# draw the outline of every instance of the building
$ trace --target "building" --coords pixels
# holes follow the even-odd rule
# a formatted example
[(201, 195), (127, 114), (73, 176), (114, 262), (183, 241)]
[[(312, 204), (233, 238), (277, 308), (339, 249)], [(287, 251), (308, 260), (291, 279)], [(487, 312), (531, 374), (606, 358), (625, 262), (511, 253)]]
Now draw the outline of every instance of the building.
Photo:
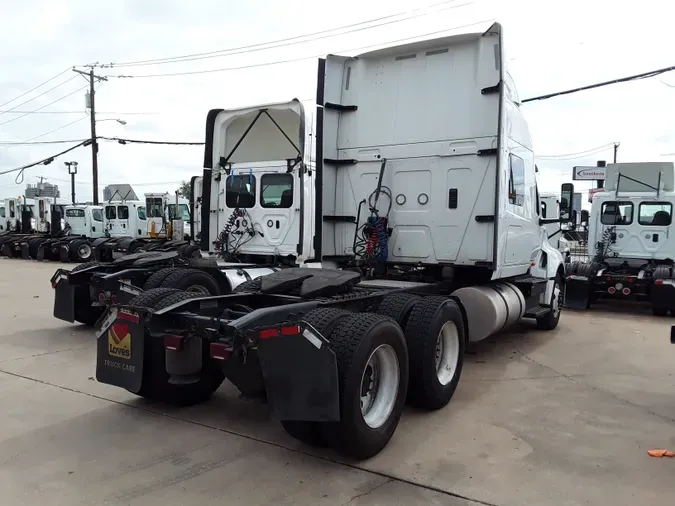
[(127, 184), (114, 184), (106, 186), (103, 190), (103, 200), (107, 201), (114, 200), (112, 201), (133, 200), (139, 200), (137, 196), (131, 186)]
[(53, 198), (60, 198), (60, 192), (57, 185), (53, 185), (49, 183), (41, 182), (36, 184), (27, 184), (25, 191), (25, 197), (28, 198), (46, 197)]

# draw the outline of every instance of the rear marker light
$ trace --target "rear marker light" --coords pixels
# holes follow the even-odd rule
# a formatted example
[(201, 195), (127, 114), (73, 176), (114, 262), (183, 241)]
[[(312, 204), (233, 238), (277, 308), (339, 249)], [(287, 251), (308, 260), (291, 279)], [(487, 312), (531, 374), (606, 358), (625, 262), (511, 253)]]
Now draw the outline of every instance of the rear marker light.
[(657, 279), (656, 281), (655, 279), (655, 284), (660, 285), (664, 284), (663, 283), (663, 280), (661, 279)]
[(611, 294), (615, 294), (616, 292), (616, 290), (613, 286), (608, 288), (608, 292)]
[(106, 297), (104, 293), (100, 293), (98, 297), (99, 301), (102, 302), (106, 301)]
[(612, 281), (612, 277), (611, 276), (607, 276), (606, 278), (606, 282), (607, 281), (611, 282)]
[(628, 296), (626, 295), (630, 295), (631, 291), (629, 288), (624, 288), (622, 291), (623, 295)]
[(281, 334), (284, 335), (298, 335), (302, 332), (299, 326), (296, 325), (294, 326), (281, 327)]
[(181, 336), (169, 335), (164, 335), (164, 347), (169, 350), (175, 351), (179, 351), (183, 349), (183, 339)]
[(279, 336), (279, 333), (277, 329), (274, 328), (270, 329), (261, 330), (258, 337), (261, 339), (265, 339)]
[(218, 360), (223, 360), (223, 361), (227, 360), (231, 357), (232, 353), (232, 349), (224, 344), (216, 343), (210, 343), (210, 355), (213, 359)]

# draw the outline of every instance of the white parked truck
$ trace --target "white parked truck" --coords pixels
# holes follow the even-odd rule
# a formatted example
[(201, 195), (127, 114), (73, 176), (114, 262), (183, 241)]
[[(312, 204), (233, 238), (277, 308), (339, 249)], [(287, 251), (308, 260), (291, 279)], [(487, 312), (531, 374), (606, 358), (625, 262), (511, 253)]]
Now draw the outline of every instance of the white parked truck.
[[(571, 256), (571, 244), (565, 234), (566, 224), (552, 222), (545, 226), (548, 236), (549, 243), (560, 251), (563, 256), (566, 263), (570, 262)], [(560, 219), (560, 195), (551, 193), (540, 193), (540, 206), (542, 218), (549, 220)]]
[(575, 308), (586, 308), (599, 298), (621, 299), (632, 298), (650, 302), (655, 315), (675, 314), (675, 239), (670, 239), (675, 191), (675, 168), (672, 162), (613, 163), (607, 165), (605, 185), (602, 191), (594, 193), (588, 227), (588, 262), (572, 262), (567, 273), (568, 291), (565, 304)]
[[(206, 401), (226, 377), (246, 395), (263, 397), (289, 434), (305, 443), (328, 446), (360, 460), (379, 453), (392, 437), (407, 401), (426, 409), (440, 409), (450, 401), (459, 382), (466, 344), (493, 335), (525, 318), (535, 320), (539, 329), (552, 330), (558, 325), (564, 290), (563, 257), (549, 244), (538, 196), (532, 142), (513, 81), (505, 68), (501, 26), (495, 23), (485, 32), (451, 36), (382, 49), (353, 57), (329, 56), (319, 62), (315, 145), (308, 151), (304, 110), (299, 100), (233, 110), (216, 109), (208, 113), (201, 213), (201, 253), (226, 251), (242, 264), (198, 258), (187, 268), (156, 270), (146, 282), (147, 289), (128, 302), (112, 304), (100, 318), (96, 379), (152, 399), (183, 405)], [(154, 258), (137, 258), (118, 274), (95, 266), (54, 276), (57, 296), (94, 277), (132, 276)], [(230, 287), (230, 295), (206, 296), (205, 285), (230, 283), (232, 271), (252, 279)], [(195, 277), (191, 292), (171, 291), (190, 276)], [(316, 170), (310, 170), (304, 161), (314, 154)]]

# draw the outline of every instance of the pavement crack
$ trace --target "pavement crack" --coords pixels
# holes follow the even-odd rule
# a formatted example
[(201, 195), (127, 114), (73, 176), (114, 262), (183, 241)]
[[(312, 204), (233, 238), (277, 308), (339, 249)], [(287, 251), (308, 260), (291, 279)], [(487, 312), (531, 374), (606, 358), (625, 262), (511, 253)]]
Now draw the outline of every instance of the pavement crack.
[(41, 353), (37, 353), (32, 355), (10, 358), (11, 359), (0, 360), (0, 364), (21, 360), (39, 357), (60, 353), (68, 352), (73, 351), (77, 351), (86, 350), (92, 348), (89, 346), (84, 347), (79, 347), (53, 351)]
[(570, 376), (558, 371), (550, 366), (544, 364), (534, 359), (522, 351), (516, 348), (515, 351), (524, 358), (529, 361), (551, 371), (558, 377), (562, 377), (574, 383), (580, 383)]
[(340, 506), (345, 506), (352, 503), (356, 499), (366, 496), (385, 485), (392, 482), (394, 480), (391, 478), (387, 478), (380, 483), (372, 487), (367, 491), (353, 496), (346, 502)]
[[(143, 406), (130, 404), (71, 388), (55, 384), (42, 380), (0, 369), (0, 373), (70, 392), (118, 405), (126, 408), (139, 410), (154, 416), (160, 416), (184, 423), (227, 434), (270, 446), (308, 457), (331, 463), (338, 466), (363, 472), (375, 476), (385, 478), (384, 482), (370, 490), (365, 495), (389, 482), (397, 482), (434, 492), (446, 496), (460, 499), (484, 506), (499, 506), (497, 504), (470, 497), (435, 486), (416, 482), (410, 479), (375, 470), (365, 468), (355, 464), (338, 460), (329, 456), (318, 455), (301, 449), (290, 447), (283, 444), (270, 441), (255, 436), (193, 420), (186, 419), (167, 413), (150, 409)], [(359, 497), (355, 496), (350, 501)]]

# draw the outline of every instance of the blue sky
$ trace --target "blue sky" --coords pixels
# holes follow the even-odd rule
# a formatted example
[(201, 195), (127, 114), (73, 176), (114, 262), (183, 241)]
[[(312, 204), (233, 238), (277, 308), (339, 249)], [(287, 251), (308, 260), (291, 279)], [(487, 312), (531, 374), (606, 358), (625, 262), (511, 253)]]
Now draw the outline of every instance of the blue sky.
[[(283, 64), (184, 76), (124, 79), (110, 77), (97, 92), (97, 111), (118, 113), (97, 116), (124, 119), (125, 127), (109, 120), (98, 125), (99, 135), (182, 141), (203, 141), (204, 122), (208, 109), (301, 98), (311, 113), (315, 93), (316, 55), (328, 53), (354, 54), (363, 48), (493, 19), (503, 23), (510, 69), (522, 98), (673, 65), (671, 24), (672, 8), (663, 0), (647, 0), (639, 3), (596, 0), (558, 3), (524, 0), (456, 0), (407, 15), (410, 19), (370, 29), (274, 49), (180, 63), (97, 70), (103, 75), (140, 75), (208, 70), (255, 65), (277, 60), (299, 60)], [(79, 0), (25, 0), (21, 2), (3, 2), (0, 35), (0, 104), (75, 64), (134, 61), (213, 51), (310, 33), (417, 9), (435, 3), (427, 0), (422, 4), (399, 0), (344, 0), (327, 8), (316, 2), (295, 0), (242, 2), (161, 0), (122, 1), (102, 3)], [(572, 165), (593, 165), (597, 159), (611, 160), (611, 142), (621, 142), (619, 161), (650, 161), (674, 159), (659, 155), (675, 152), (675, 126), (671, 119), (675, 104), (675, 88), (663, 83), (675, 84), (675, 72), (663, 76), (523, 105), (533, 135), (543, 190), (554, 191), (571, 176)], [(202, 147), (137, 146), (102, 143), (100, 153), (100, 182), (144, 183), (137, 192), (173, 190), (177, 181), (201, 172)], [(84, 79), (78, 77), (18, 109), (30, 111), (70, 93), (74, 94), (43, 111), (76, 111), (76, 114), (31, 114), (15, 120), (18, 115), (2, 112), (71, 77), (68, 72), (54, 82), (0, 109), (0, 128), (0, 142), (86, 138), (90, 132), (84, 108)], [(64, 160), (79, 161), (78, 197), (91, 198), (90, 151), (82, 148), (49, 165), (27, 170), (25, 182), (35, 183), (40, 174), (69, 193)], [(47, 157), (69, 146), (0, 146), (0, 171)], [(0, 176), (0, 197), (16, 192), (13, 175)], [(605, 149), (581, 158), (548, 157), (590, 150), (607, 144)], [(146, 112), (154, 114), (132, 115), (124, 112)]]

